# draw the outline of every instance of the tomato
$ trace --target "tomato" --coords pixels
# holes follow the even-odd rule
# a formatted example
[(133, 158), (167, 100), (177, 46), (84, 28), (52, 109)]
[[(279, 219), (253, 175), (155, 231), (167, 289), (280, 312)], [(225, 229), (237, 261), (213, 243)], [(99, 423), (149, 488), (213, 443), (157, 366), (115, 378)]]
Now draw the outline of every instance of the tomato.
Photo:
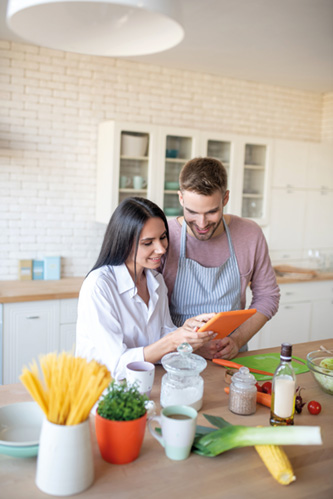
[(255, 385), (257, 388), (257, 392), (262, 392), (263, 391), (261, 385), (258, 384), (260, 383), (256, 383)]
[(263, 383), (262, 388), (262, 390), (264, 393), (271, 394), (272, 390), (272, 383), (270, 381), (266, 381), (268, 382)]
[(309, 412), (313, 415), (318, 415), (321, 411), (321, 404), (316, 401), (310, 401), (307, 406)]

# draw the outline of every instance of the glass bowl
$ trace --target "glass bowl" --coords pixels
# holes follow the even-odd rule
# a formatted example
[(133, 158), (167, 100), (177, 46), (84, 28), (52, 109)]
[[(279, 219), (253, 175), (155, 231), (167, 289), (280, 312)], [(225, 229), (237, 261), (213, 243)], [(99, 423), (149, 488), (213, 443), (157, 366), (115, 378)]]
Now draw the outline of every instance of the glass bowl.
[[(321, 350), (317, 350), (307, 354), (307, 365), (311, 372), (314, 377), (324, 392), (333, 395), (333, 354)], [(329, 359), (330, 367), (332, 368), (326, 368), (322, 365), (320, 365), (324, 359)]]

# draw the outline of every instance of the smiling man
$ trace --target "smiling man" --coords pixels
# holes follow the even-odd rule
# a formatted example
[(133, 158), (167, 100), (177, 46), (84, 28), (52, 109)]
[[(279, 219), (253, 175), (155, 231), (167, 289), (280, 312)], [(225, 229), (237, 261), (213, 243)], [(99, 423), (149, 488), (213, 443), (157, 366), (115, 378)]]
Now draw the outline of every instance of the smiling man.
[(188, 318), (200, 313), (226, 311), (244, 309), (246, 305), (246, 289), (249, 283), (254, 297), (249, 308), (256, 308), (257, 312), (229, 336), (221, 340), (214, 340), (205, 345), (200, 352), (205, 358), (233, 358), (241, 351), (247, 350), (247, 343), (277, 311), (279, 302), (280, 293), (271, 263), (265, 238), (260, 227), (253, 221), (232, 215), (224, 215), (223, 211), (229, 199), (229, 192), (227, 188), (227, 173), (221, 162), (212, 158), (194, 158), (185, 164), (180, 174), (179, 201), (183, 208), (183, 216), (169, 221), (170, 242), (163, 273), (168, 288), (171, 316), (174, 323), (179, 326)]

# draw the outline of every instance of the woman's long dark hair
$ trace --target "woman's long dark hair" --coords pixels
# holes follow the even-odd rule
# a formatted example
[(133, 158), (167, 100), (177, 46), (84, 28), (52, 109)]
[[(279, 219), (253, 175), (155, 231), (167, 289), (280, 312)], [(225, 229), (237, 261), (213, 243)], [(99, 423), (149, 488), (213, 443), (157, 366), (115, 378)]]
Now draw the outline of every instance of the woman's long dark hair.
[(110, 265), (117, 266), (125, 263), (131, 252), (133, 247), (135, 247), (134, 258), (135, 263), (136, 259), (140, 235), (144, 225), (149, 218), (159, 218), (163, 220), (166, 230), (167, 240), (169, 244), (169, 234), (167, 221), (164, 212), (154, 203), (147, 199), (139, 197), (131, 197), (124, 200), (120, 203), (112, 215), (106, 230), (100, 253), (96, 262), (90, 272), (105, 265)]

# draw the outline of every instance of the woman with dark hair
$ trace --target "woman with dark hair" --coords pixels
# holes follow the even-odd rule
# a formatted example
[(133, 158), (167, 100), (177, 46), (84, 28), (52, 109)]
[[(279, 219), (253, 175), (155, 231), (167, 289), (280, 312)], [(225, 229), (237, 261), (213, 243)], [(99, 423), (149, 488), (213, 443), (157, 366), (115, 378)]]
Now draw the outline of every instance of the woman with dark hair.
[(106, 365), (115, 379), (124, 379), (126, 366), (129, 362), (145, 360), (154, 363), (158, 362), (162, 356), (177, 349), (182, 342), (189, 342), (194, 350), (201, 347), (214, 336), (214, 332), (198, 333), (195, 331), (215, 314), (203, 314), (187, 320), (182, 327), (177, 328), (171, 321), (168, 304), (167, 291), (162, 275), (157, 270), (161, 264), (161, 258), (167, 251), (169, 240), (168, 226), (166, 218), (162, 210), (152, 202), (144, 198), (134, 197), (125, 199), (114, 212), (108, 225), (97, 262), (87, 276), (82, 286), (79, 298), (76, 340), (76, 355), (89, 359), (94, 359)]

